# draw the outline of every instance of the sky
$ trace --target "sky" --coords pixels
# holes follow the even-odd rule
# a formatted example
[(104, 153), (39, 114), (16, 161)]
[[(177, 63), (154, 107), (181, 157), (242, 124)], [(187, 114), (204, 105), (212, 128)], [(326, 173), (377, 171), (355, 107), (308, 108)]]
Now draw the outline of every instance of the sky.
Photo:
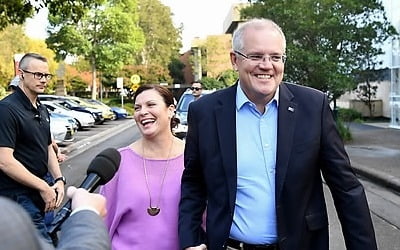
[[(175, 26), (179, 27), (181, 23), (183, 24), (182, 41), (183, 45), (181, 52), (189, 50), (191, 45), (191, 42), (195, 37), (204, 38), (208, 35), (223, 34), (223, 23), (232, 5), (236, 3), (247, 2), (247, 0), (159, 0), (165, 5), (170, 7), (173, 14), (172, 18)], [(28, 19), (26, 26), (26, 31), (27, 35), (33, 38), (38, 38), (43, 39), (46, 37), (47, 15), (47, 10), (45, 9), (39, 12), (33, 19)]]

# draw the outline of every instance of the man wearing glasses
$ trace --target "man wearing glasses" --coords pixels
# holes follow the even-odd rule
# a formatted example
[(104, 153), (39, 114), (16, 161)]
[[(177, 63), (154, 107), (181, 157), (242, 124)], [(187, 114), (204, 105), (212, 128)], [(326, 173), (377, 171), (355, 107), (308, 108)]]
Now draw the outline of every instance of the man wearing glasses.
[(203, 90), (202, 83), (200, 81), (197, 81), (193, 82), (190, 88), (192, 90), (192, 94), (194, 97), (194, 101), (198, 100), (201, 97), (202, 93), (202, 88)]
[[(43, 56), (29, 52), (23, 56), (19, 64), (19, 74), (20, 83), (13, 93), (0, 101), (0, 195), (9, 197), (17, 202), (29, 213), (34, 223), (43, 236), (48, 242), (52, 242), (44, 223), (44, 213), (55, 209), (60, 206), (64, 196), (64, 189), (65, 179), (62, 175), (55, 152), (52, 148), (50, 130), (49, 115), (45, 106), (40, 104), (37, 95), (43, 93), (51, 77), (47, 60)], [(54, 179), (55, 184), (51, 186), (43, 179), (48, 170)]]
[[(337, 129), (325, 94), (317, 90), (294, 84), (283, 82), (284, 68), (286, 61), (286, 40), (281, 28), (269, 19), (252, 19), (240, 25), (233, 35), (230, 57), (233, 68), (239, 73), (239, 79), (235, 85), (206, 96), (191, 104), (188, 113), (188, 130), (185, 149), (185, 169), (183, 173), (179, 217), (179, 235), (182, 248), (188, 250), (201, 249), (218, 250), (227, 249), (290, 250), (329, 249), (328, 218), (324, 196), (322, 175), (331, 192), (342, 227), (347, 249), (354, 250), (376, 250), (377, 246), (370, 214), (363, 187), (354, 174)], [(206, 211), (206, 230), (202, 228), (203, 211)]]

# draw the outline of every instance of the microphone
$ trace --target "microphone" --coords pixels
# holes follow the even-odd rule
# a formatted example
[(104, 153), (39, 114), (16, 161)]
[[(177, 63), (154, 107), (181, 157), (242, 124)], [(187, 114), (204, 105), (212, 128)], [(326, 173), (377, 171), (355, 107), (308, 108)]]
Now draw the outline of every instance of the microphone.
[[(87, 170), (87, 176), (79, 187), (89, 191), (89, 192), (93, 192), (99, 185), (103, 185), (112, 179), (118, 169), (120, 162), (121, 158), (120, 154), (116, 149), (112, 148), (107, 148), (98, 154), (91, 162)], [(48, 228), (48, 232), (53, 239), (56, 238), (56, 234), (59, 230), (61, 225), (68, 217), (72, 211), (71, 206), (72, 202), (70, 198), (58, 212)]]

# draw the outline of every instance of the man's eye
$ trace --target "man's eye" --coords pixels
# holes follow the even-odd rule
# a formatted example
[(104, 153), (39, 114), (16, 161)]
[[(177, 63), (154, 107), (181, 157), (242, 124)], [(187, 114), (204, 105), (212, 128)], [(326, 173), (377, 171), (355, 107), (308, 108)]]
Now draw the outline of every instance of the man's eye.
[(272, 55), (271, 57), (272, 61), (277, 62), (281, 60), (282, 56), (278, 55)]
[(263, 59), (263, 56), (261, 55), (248, 55), (248, 57), (250, 60), (259, 61)]
[(35, 73), (35, 77), (40, 79), (41, 78), (45, 75), (44, 74), (37, 72)]

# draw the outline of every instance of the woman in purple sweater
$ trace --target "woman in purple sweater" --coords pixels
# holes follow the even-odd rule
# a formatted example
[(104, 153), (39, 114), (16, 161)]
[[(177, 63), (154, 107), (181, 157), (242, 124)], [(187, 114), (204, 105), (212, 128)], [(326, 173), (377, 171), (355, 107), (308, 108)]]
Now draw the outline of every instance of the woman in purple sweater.
[(142, 85), (136, 92), (134, 98), (135, 120), (142, 137), (130, 145), (119, 150), (121, 154), (121, 161), (118, 171), (112, 180), (102, 187), (100, 191), (107, 199), (107, 210), (106, 223), (108, 227), (113, 250), (144, 250), (160, 249), (171, 250), (178, 250), (178, 207), (180, 196), (181, 177), (184, 166), (183, 156), (184, 142), (174, 136), (172, 132), (175, 107), (172, 93), (166, 88), (156, 85)]

